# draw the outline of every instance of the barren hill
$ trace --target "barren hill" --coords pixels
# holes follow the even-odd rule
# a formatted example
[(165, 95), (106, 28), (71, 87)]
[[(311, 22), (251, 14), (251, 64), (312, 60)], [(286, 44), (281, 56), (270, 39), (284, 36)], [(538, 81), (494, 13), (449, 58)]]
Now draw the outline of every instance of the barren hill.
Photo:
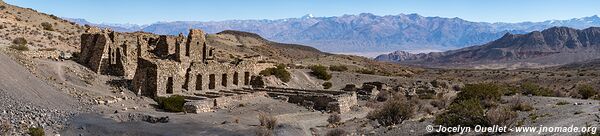
[(26, 39), (30, 48), (37, 49), (55, 48), (63, 50), (74, 51), (78, 48), (79, 42), (79, 37), (82, 32), (83, 27), (71, 22), (62, 19), (56, 16), (38, 12), (32, 9), (19, 7), (7, 4), (0, 0), (0, 34), (3, 38), (0, 39), (0, 43), (7, 45), (12, 44), (12, 40), (16, 38), (22, 37)]
[(414, 54), (399, 52), (394, 53), (377, 57), (377, 60), (390, 61), (395, 61), (403, 63), (420, 63), (431, 66), (462, 66), (488, 68), (509, 68), (532, 67), (541, 67), (566, 64), (600, 58), (600, 28), (596, 27), (591, 27), (586, 29), (580, 30), (564, 27), (554, 27), (541, 31), (536, 31), (526, 34), (505, 34), (502, 38), (480, 46), (475, 46), (461, 49), (438, 53), (420, 54)]

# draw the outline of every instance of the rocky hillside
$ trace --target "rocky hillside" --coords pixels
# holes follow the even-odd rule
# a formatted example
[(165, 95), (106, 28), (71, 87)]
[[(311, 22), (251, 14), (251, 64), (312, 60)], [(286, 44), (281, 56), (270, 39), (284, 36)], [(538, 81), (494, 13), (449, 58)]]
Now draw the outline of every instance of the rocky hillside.
[(19, 7), (7, 4), (0, 0), (0, 35), (2, 35), (0, 39), (0, 44), (5, 45), (11, 45), (13, 40), (17, 38), (22, 38), (26, 39), (28, 47), (31, 49), (58, 49), (71, 51), (75, 51), (79, 45), (79, 37), (82, 32), (83, 27), (55, 16), (38, 12), (32, 9)]
[(412, 54), (404, 52), (395, 52), (390, 54), (377, 56), (376, 60), (406, 63), (422, 64), (428, 66), (479, 66), (482, 68), (499, 68), (540, 67), (566, 64), (600, 58), (600, 27), (592, 27), (581, 30), (564, 27), (554, 27), (541, 31), (536, 31), (525, 34), (512, 34), (508, 33), (499, 39), (483, 45), (437, 53), (419, 54)]
[[(256, 33), (268, 39), (280, 42), (308, 45), (329, 52), (387, 52), (397, 50), (439, 50), (456, 49), (469, 46), (483, 44), (499, 38), (506, 32), (520, 34), (532, 31), (545, 29), (555, 26), (566, 26), (581, 29), (593, 26), (600, 26), (600, 17), (594, 16), (564, 20), (551, 20), (542, 22), (500, 23), (471, 22), (458, 18), (426, 17), (415, 14), (405, 14), (380, 16), (364, 13), (357, 15), (346, 15), (334, 17), (318, 17), (306, 16), (299, 18), (293, 18), (273, 20), (236, 20), (212, 22), (185, 21), (169, 22), (160, 22), (144, 26), (139, 26), (111, 24), (95, 24), (101, 27), (109, 27), (121, 31), (143, 31), (161, 34), (171, 34), (186, 33), (188, 28), (199, 28), (211, 33), (215, 33), (225, 30), (235, 30)], [(79, 19), (71, 19), (81, 24), (90, 24), (89, 22)]]
[(374, 71), (374, 74), (389, 75), (411, 75), (423, 71), (418, 68), (412, 68), (386, 62), (380, 62), (364, 57), (349, 55), (339, 55), (326, 53), (312, 47), (295, 44), (288, 44), (269, 41), (254, 33), (227, 30), (216, 34), (211, 34), (207, 36), (208, 43), (216, 48), (217, 54), (222, 56), (215, 57), (220, 61), (225, 62), (229, 61), (233, 62), (238, 58), (252, 59), (259, 60), (259, 62), (283, 64), (291, 64), (292, 66), (305, 67), (313, 65), (343, 65), (348, 67), (350, 71), (354, 71), (367, 69)]

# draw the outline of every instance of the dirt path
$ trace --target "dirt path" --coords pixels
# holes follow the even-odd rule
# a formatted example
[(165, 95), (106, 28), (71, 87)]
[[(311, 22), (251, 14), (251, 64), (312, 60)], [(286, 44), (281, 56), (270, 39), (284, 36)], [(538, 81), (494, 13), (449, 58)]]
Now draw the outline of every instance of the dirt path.
[(40, 106), (51, 108), (58, 108), (62, 109), (66, 108), (71, 107), (77, 102), (70, 97), (64, 93), (53, 87), (29, 72), (26, 68), (14, 61), (4, 54), (0, 54), (0, 74), (3, 78), (0, 78), (0, 89), (15, 98), (22, 102), (28, 102)]

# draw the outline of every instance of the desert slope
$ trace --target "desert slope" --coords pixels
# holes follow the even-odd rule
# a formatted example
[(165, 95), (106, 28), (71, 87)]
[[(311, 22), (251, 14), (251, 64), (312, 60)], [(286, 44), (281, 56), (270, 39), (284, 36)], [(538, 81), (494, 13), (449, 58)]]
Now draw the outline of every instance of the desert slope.
[(395, 52), (390, 54), (377, 56), (376, 60), (415, 64), (419, 63), (427, 66), (440, 67), (438, 66), (459, 67), (503, 68), (543, 67), (567, 64), (600, 58), (600, 28), (596, 27), (591, 27), (586, 29), (580, 30), (564, 27), (554, 27), (541, 31), (536, 31), (526, 34), (513, 34), (507, 33), (501, 38), (483, 45), (437, 53), (421, 54), (412, 54), (404, 52)]

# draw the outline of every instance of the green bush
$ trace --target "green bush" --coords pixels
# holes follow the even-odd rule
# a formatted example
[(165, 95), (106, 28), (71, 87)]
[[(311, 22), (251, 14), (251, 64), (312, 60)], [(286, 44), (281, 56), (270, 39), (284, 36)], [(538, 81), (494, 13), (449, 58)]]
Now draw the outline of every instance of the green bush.
[(332, 83), (330, 82), (326, 82), (321, 85), (325, 88), (323, 89), (328, 89), (332, 87)]
[(503, 94), (501, 91), (499, 86), (494, 84), (485, 83), (481, 83), (479, 84), (467, 84), (457, 95), (457, 99), (456, 97), (455, 102), (458, 101), (462, 101), (472, 99), (476, 99), (482, 101), (489, 101), (496, 102), (500, 100)]
[(45, 30), (50, 31), (54, 31), (52, 24), (51, 24), (47, 22), (42, 22), (44, 23), (41, 23), (42, 28)]
[(184, 111), (184, 108), (183, 108), (185, 101), (186, 103), (184, 96), (174, 95), (173, 96), (167, 97), (158, 97), (154, 100), (158, 103), (159, 108), (166, 110), (164, 111), (173, 112), (180, 112)]
[(32, 136), (45, 136), (45, 133), (43, 128), (35, 127), (31, 128), (28, 129), (28, 134)]
[(414, 116), (415, 107), (416, 107), (414, 104), (403, 98), (396, 98), (388, 100), (380, 109), (377, 109), (368, 113), (367, 118), (371, 120), (376, 120), (381, 124), (384, 126), (388, 126), (397, 124), (401, 124), (404, 121)]
[(328, 80), (332, 78), (331, 73), (330, 75), (327, 71), (327, 68), (325, 66), (319, 65), (313, 65), (315, 66), (311, 66), (310, 69), (312, 70), (311, 73), (311, 74), (315, 76), (319, 79), (326, 80)]
[(553, 96), (553, 92), (550, 90), (546, 88), (540, 86), (531, 82), (526, 82), (522, 84), (521, 85), (521, 92), (526, 95), (543, 96)]
[(468, 99), (470, 100), (459, 101), (461, 102), (451, 104), (446, 112), (438, 115), (434, 121), (434, 123), (438, 125), (449, 126), (458, 126), (471, 127), (475, 127), (476, 125), (489, 126), (489, 122), (486, 120), (484, 107), (480, 104), (479, 100), (475, 99)]
[(585, 84), (582, 85), (578, 86), (577, 89), (579, 96), (580, 94), (583, 99), (585, 99), (592, 98), (594, 96), (598, 93), (592, 86)]
[(268, 68), (264, 70), (259, 73), (260, 75), (269, 76), (273, 75), (282, 81), (287, 83), (288, 82), (289, 82), (291, 78), (291, 74), (286, 70), (286, 66), (282, 64), (280, 64), (275, 67), (277, 68)]
[(342, 71), (346, 71), (349, 69), (344, 65), (333, 65), (329, 67), (329, 70), (334, 71), (339, 71), (344, 72)]

